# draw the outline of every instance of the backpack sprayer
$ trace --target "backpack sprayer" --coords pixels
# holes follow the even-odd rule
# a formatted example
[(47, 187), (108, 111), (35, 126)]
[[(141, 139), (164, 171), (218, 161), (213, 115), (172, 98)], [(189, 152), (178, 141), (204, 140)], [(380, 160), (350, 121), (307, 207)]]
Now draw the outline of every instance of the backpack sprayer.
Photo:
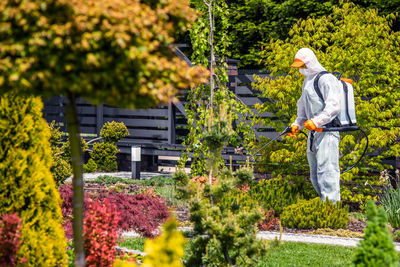
[[(354, 97), (354, 93), (353, 88), (351, 84), (353, 80), (345, 79), (341, 78), (341, 73), (334, 72), (331, 74), (336, 74), (338, 79), (343, 86), (343, 94), (341, 94), (341, 108), (339, 114), (329, 123), (318, 129), (319, 132), (340, 132), (361, 131), (364, 135), (366, 139), (366, 146), (361, 156), (357, 161), (357, 162), (340, 173), (342, 174), (350, 170), (356, 166), (361, 160), (364, 156), (367, 150), (369, 142), (368, 137), (364, 130), (360, 127), (356, 125), (356, 118)], [(318, 82), (321, 76), (330, 73), (326, 71), (321, 71), (323, 72), (318, 73), (314, 81), (314, 88), (317, 94), (324, 104), (324, 100), (319, 88)], [(288, 126), (276, 137), (263, 146), (253, 154), (256, 155), (260, 151), (266, 147), (272, 142), (279, 139), (283, 135), (291, 132), (291, 128), (292, 127)], [(310, 150), (312, 150), (312, 144), (314, 136), (315, 131), (312, 131), (310, 138)], [(299, 132), (304, 135), (308, 138), (307, 134), (302, 131)]]

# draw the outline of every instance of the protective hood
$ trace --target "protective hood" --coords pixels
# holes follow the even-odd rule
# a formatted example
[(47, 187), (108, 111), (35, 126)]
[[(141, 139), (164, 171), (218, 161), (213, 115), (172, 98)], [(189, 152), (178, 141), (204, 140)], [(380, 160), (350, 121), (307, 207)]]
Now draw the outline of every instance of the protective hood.
[(308, 48), (302, 48), (295, 54), (295, 59), (299, 59), (299, 60), (303, 61), (307, 68), (303, 69), (299, 69), (300, 73), (304, 74), (307, 78), (307, 76), (312, 76), (322, 71), (326, 71), (326, 69), (320, 64), (312, 50)]

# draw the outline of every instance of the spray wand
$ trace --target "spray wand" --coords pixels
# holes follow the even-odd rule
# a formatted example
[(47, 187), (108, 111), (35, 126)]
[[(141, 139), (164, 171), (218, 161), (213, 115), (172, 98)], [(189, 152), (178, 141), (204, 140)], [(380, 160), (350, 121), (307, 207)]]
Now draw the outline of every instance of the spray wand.
[[(357, 162), (348, 168), (343, 171), (339, 172), (342, 174), (349, 171), (350, 170), (356, 166), (361, 160), (364, 156), (367, 150), (369, 141), (368, 138), (367, 134), (365, 132), (361, 127), (355, 125), (353, 126), (341, 127), (319, 128), (319, 132), (327, 132), (336, 131), (341, 132), (356, 131), (360, 130), (364, 135), (366, 139), (366, 146), (361, 156), (357, 161)], [(269, 141), (269, 142), (256, 151), (252, 157), (251, 155), (251, 160), (253, 161), (255, 155), (274, 141), (278, 140), (282, 135), (286, 134), (291, 132), (291, 126), (288, 126), (277, 136)], [(308, 135), (302, 131), (299, 132), (304, 135), (308, 138)]]

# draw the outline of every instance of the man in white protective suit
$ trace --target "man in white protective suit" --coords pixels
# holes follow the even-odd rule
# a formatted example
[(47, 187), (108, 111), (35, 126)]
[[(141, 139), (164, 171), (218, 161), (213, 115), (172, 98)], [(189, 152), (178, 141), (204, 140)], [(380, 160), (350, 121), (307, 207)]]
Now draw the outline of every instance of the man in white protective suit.
[(328, 198), (332, 202), (340, 201), (340, 179), (339, 156), (339, 145), (340, 137), (339, 132), (322, 132), (321, 127), (327, 126), (333, 121), (340, 111), (340, 102), (342, 92), (339, 80), (333, 74), (326, 74), (318, 77), (317, 82), (321, 93), (318, 95), (315, 89), (314, 80), (319, 72), (326, 71), (318, 61), (313, 51), (308, 48), (302, 48), (296, 53), (294, 62), (290, 67), (298, 67), (300, 72), (306, 76), (302, 86), (302, 93), (300, 98), (297, 103), (297, 117), (291, 128), (292, 132), (287, 134), (293, 136), (304, 128), (309, 130), (307, 145), (307, 156), (310, 168), (310, 175), (311, 181), (320, 198), (324, 201)]

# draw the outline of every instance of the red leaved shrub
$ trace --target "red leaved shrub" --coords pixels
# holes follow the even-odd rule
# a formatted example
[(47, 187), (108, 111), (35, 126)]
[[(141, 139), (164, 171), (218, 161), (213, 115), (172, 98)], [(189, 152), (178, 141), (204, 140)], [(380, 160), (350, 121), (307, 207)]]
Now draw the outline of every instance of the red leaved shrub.
[[(111, 204), (115, 205), (116, 209), (120, 212), (118, 226), (118, 230), (133, 230), (146, 237), (153, 237), (158, 233), (158, 229), (161, 224), (165, 222), (168, 217), (168, 209), (164, 201), (161, 197), (144, 194), (129, 195), (111, 190), (104, 190), (95, 194), (88, 195), (85, 198), (85, 210), (87, 209), (90, 199), (104, 201), (106, 198)], [(66, 233), (67, 238), (72, 238), (72, 225), (71, 221), (72, 215), (72, 189), (70, 185), (63, 185), (60, 189), (60, 195), (63, 201), (62, 208), (64, 222), (63, 226)]]
[(263, 221), (258, 225), (258, 228), (263, 231), (267, 231), (271, 229), (278, 223), (279, 219), (279, 218), (274, 216), (274, 211), (272, 210), (268, 210), (268, 212), (264, 212), (265, 216)]
[(0, 266), (16, 266), (17, 263), (22, 264), (26, 260), (23, 258), (18, 262), (16, 255), (18, 249), (21, 244), (20, 235), (21, 235), (20, 231), (22, 227), (22, 220), (16, 213), (11, 215), (7, 214), (3, 214), (0, 220)]
[(112, 266), (116, 256), (114, 248), (117, 244), (117, 225), (119, 220), (118, 213), (115, 206), (106, 199), (101, 203), (98, 199), (89, 203), (84, 221), (84, 243), (86, 258), (86, 262), (87, 266)]
[(158, 234), (158, 229), (161, 224), (165, 222), (168, 217), (168, 209), (161, 197), (152, 197), (144, 194), (128, 195), (113, 191), (101, 192), (97, 197), (99, 199), (106, 199), (116, 206), (117, 209), (120, 213), (120, 220), (118, 224), (121, 230), (133, 230), (146, 237), (153, 237)]
[(60, 186), (59, 191), (60, 196), (62, 200), (61, 208), (63, 216), (64, 217), (66, 217), (72, 215), (73, 205), (72, 207), (73, 192), (72, 185), (68, 184), (63, 184), (65, 185)]

